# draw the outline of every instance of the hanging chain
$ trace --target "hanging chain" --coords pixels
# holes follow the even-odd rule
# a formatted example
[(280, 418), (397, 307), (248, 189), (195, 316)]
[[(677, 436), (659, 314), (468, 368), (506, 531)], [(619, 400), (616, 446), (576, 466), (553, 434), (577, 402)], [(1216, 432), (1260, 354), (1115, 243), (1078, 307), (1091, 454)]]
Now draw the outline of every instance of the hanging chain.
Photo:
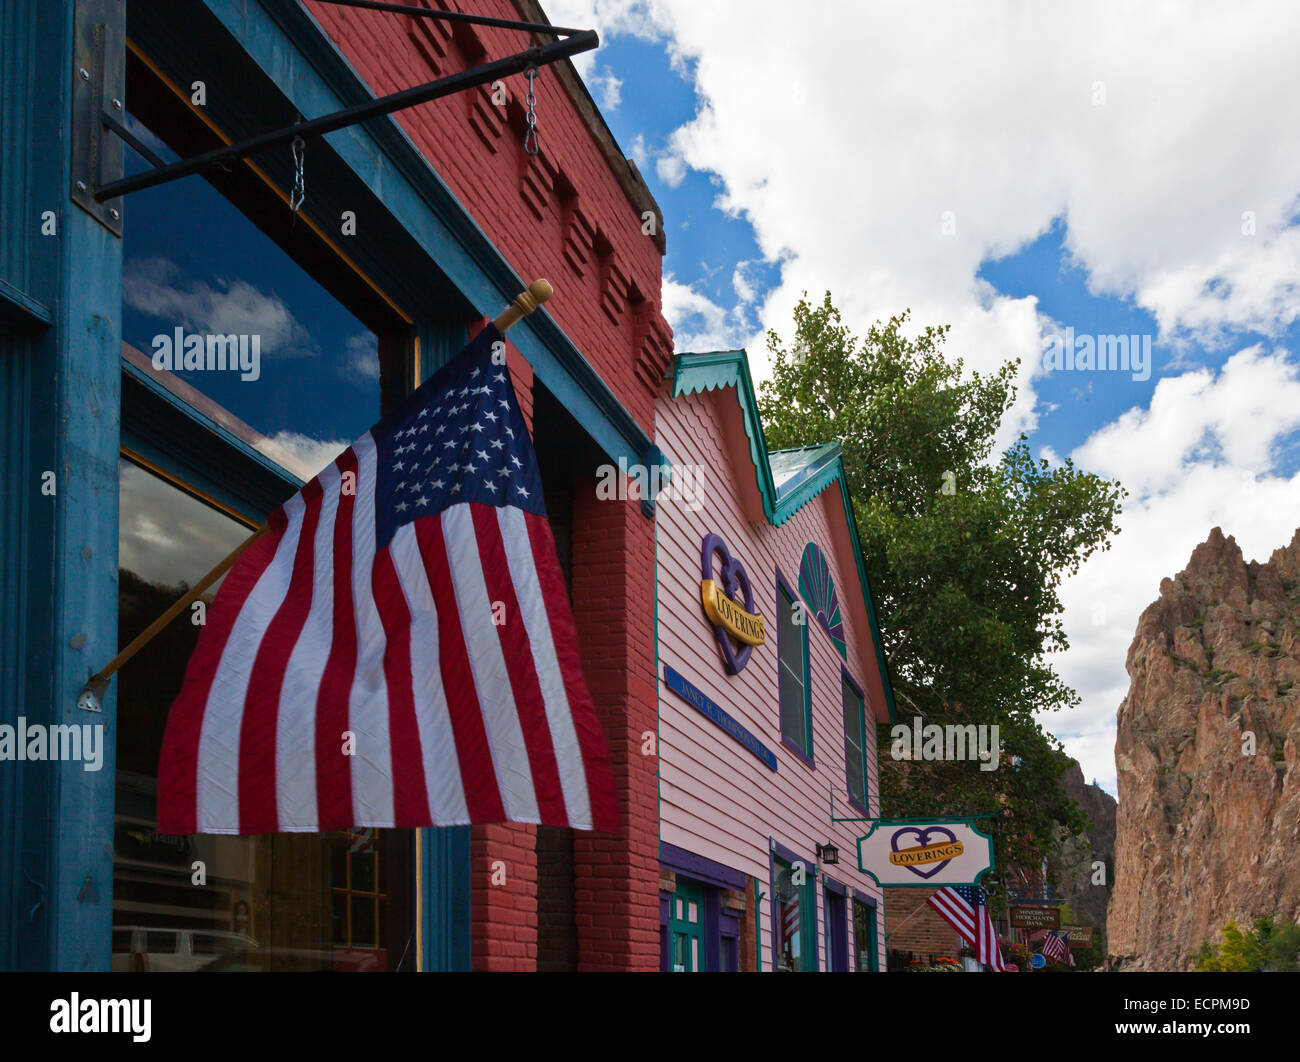
[(304, 167), (305, 141), (299, 136), (295, 136), (291, 144), (295, 168), (293, 188), (291, 192), (289, 204), (296, 218), (305, 198)]
[(536, 97), (534, 93), (534, 80), (537, 71), (535, 67), (529, 66), (525, 72), (528, 83), (528, 90), (525, 100), (527, 108), (526, 115), (527, 128), (524, 139), (524, 147), (525, 153), (531, 156), (535, 156), (539, 153), (536, 129)]

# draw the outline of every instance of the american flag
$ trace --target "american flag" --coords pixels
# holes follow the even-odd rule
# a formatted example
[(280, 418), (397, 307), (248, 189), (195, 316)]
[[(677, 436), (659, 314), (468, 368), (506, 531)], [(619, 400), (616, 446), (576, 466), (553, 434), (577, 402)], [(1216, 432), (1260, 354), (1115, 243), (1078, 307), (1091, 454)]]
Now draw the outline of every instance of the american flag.
[(1074, 962), (1071, 950), (1068, 943), (1062, 935), (1049, 930), (1042, 939), (1040, 949), (1045, 958), (1053, 959), (1059, 962), (1073, 966)]
[(975, 949), (977, 960), (999, 973), (1005, 970), (995, 928), (992, 922), (982, 888), (978, 886), (947, 886), (939, 889), (927, 902)]
[(295, 832), (516, 821), (587, 829), (616, 827), (616, 800), (607, 749), (579, 664), (576, 631), (544, 506), (538, 465), (511, 381), (499, 331), (489, 325), (461, 352), (271, 516), (267, 528), (228, 573), (211, 607), (166, 728), (159, 771), (158, 830), (164, 834)]

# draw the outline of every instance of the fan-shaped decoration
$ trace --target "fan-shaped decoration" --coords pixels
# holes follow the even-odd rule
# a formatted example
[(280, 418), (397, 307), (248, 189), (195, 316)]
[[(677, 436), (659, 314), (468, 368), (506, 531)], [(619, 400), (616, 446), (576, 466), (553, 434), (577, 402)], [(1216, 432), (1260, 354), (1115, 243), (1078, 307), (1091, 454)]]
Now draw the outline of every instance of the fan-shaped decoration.
[(844, 629), (836, 589), (824, 554), (815, 543), (809, 542), (805, 548), (800, 564), (798, 582), (799, 592), (812, 613), (828, 633), (841, 656), (847, 659)]

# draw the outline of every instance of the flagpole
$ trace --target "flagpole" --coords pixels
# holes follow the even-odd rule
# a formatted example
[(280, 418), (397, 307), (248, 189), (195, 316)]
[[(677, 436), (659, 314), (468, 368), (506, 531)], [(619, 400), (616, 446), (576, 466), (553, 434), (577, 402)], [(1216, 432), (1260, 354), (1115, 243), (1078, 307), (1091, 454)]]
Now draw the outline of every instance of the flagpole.
[[(175, 602), (124, 648), (104, 667), (91, 676), (78, 696), (77, 706), (87, 711), (101, 711), (103, 697), (114, 674), (131, 659), (234, 565), (240, 557), (268, 528), (263, 524), (206, 574), (184, 595)], [(492, 322), (499, 333), (504, 333), (525, 316), (529, 315), (551, 298), (554, 289), (546, 279), (536, 279)]]

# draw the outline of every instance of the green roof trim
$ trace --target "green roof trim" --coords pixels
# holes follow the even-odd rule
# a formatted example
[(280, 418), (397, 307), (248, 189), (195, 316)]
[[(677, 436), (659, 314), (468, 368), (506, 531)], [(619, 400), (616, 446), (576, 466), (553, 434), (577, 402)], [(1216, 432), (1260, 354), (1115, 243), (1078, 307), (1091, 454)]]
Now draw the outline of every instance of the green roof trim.
[(838, 483), (881, 678), (891, 723), (898, 717), (872, 597), (839, 442), (769, 452), (764, 437), (746, 352), (739, 350), (675, 354), (672, 367), (673, 397), (733, 388), (738, 400), (764, 512), (772, 526), (780, 526), (833, 483)]

